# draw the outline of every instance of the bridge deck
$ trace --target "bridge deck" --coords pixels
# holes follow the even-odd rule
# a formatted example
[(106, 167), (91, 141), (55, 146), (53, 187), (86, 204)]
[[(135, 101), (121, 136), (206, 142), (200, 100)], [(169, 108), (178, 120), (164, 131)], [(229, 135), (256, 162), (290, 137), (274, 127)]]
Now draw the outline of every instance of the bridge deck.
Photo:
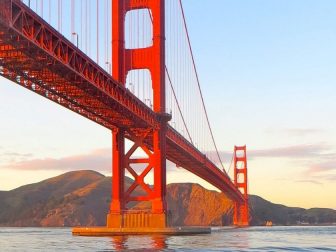
[[(0, 75), (14, 82), (109, 129), (118, 127), (125, 128), (158, 128), (160, 116), (155, 113), (121, 84), (116, 81), (106, 72), (45, 21), (32, 11), (19, 0), (1, 0), (0, 19)], [(225, 193), (233, 200), (244, 203), (244, 198), (240, 191), (234, 186), (227, 174), (221, 171), (203, 154), (169, 125), (167, 135), (167, 158), (173, 162), (202, 178)], [(150, 149), (153, 145), (149, 138), (146, 142)]]

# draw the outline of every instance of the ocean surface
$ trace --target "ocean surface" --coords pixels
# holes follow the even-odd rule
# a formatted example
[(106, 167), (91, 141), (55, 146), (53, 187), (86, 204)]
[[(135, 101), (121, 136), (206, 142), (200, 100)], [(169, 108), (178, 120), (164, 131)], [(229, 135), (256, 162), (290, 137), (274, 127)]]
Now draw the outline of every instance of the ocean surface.
[(238, 228), (214, 228), (212, 234), (205, 235), (183, 236), (139, 236), (117, 237), (84, 237), (72, 236), (70, 228), (0, 228), (0, 251), (109, 251), (336, 251), (336, 226), (331, 227), (260, 227)]

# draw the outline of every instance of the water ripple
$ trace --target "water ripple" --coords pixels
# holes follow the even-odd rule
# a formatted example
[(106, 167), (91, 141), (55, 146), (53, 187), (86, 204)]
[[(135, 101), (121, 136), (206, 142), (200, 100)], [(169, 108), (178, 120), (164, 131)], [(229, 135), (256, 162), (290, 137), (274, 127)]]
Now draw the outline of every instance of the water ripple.
[(101, 252), (118, 251), (132, 251), (136, 252), (147, 251), (184, 251), (188, 252), (193, 251), (242, 251), (240, 252), (252, 251), (336, 251), (336, 226), (331, 227), (273, 227), (225, 228), (212, 228), (212, 234), (188, 236), (126, 236), (104, 237), (80, 237), (71, 235), (71, 229), (67, 228), (0, 228), (0, 251), (97, 251)]

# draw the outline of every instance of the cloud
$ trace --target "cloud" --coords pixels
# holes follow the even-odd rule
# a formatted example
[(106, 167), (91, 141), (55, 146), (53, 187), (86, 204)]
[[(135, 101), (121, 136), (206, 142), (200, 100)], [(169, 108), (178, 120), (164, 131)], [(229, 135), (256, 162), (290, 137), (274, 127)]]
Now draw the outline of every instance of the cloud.
[(324, 184), (315, 180), (297, 180), (294, 182), (301, 183), (309, 183), (317, 185), (322, 185)]
[(316, 163), (309, 168), (308, 172), (311, 173), (317, 173), (331, 171), (335, 170), (336, 172), (336, 154), (334, 158), (330, 157), (330, 159), (325, 161), (319, 162), (321, 163)]
[(6, 153), (1, 153), (0, 155), (5, 157), (18, 158), (26, 158), (31, 157), (34, 155), (31, 153), (25, 153), (9, 152), (4, 152)]
[(321, 129), (309, 128), (287, 128), (283, 129), (268, 129), (265, 131), (269, 134), (283, 134), (287, 136), (294, 137), (301, 137), (314, 135), (319, 134), (324, 132), (325, 131)]
[(293, 136), (302, 136), (318, 134), (323, 132), (323, 130), (317, 129), (311, 129), (297, 128), (293, 128), (291, 129), (285, 129), (284, 132), (285, 133), (288, 135)]
[[(281, 159), (285, 159), (290, 160), (293, 164), (305, 167), (307, 168), (302, 175), (302, 179), (308, 174), (312, 175), (311, 173), (319, 171), (331, 170), (336, 169), (336, 155), (333, 153), (334, 149), (330, 145), (323, 143), (319, 143), (317, 144), (308, 144), (296, 145), (273, 148), (256, 150), (247, 148), (247, 154), (248, 162), (257, 159), (268, 158)], [(233, 157), (233, 152), (228, 152), (220, 151), (221, 160), (226, 163), (225, 168), (227, 171), (232, 164), (231, 160)], [(219, 166), (218, 157), (217, 159), (216, 154), (213, 150), (212, 152), (207, 152), (207, 157), (216, 157), (213, 159), (209, 158), (215, 161), (215, 165)], [(311, 164), (316, 161), (316, 165), (312, 167)], [(319, 160), (323, 160), (323, 162), (319, 163)], [(330, 160), (330, 162), (326, 162), (325, 160)]]
[(336, 182), (336, 174), (332, 174), (334, 175), (329, 175), (325, 176), (325, 180), (332, 181), (332, 182)]
[[(305, 178), (307, 175), (311, 176), (317, 173), (333, 172), (336, 171), (336, 157), (335, 150), (330, 146), (326, 144), (321, 143), (319, 144), (311, 144), (290, 146), (259, 150), (249, 150), (248, 155), (249, 159), (258, 158), (285, 158), (293, 160), (300, 164), (308, 168), (303, 172), (302, 177)], [(313, 183), (313, 180), (303, 180), (300, 182), (308, 182)]]
[[(27, 159), (18, 161), (14, 160), (10, 161), (5, 164), (0, 165), (0, 168), (3, 168), (17, 170), (58, 170), (62, 171), (83, 170), (94, 170), (102, 172), (111, 172), (112, 166), (112, 150), (109, 148), (105, 148), (101, 149), (97, 149), (85, 154), (79, 155), (69, 156), (61, 158)], [(175, 164), (171, 162), (167, 162), (167, 171), (178, 169)], [(136, 170), (140, 169), (140, 165), (133, 165), (132, 167)], [(20, 154), (26, 156), (31, 156), (26, 154)]]
[(305, 145), (299, 145), (283, 147), (274, 148), (257, 150), (250, 150), (247, 154), (251, 157), (269, 157), (280, 158), (278, 157), (285, 158), (310, 158), (319, 156), (324, 155), (323, 153), (330, 150), (329, 146), (325, 144), (307, 144)]
[[(321, 179), (326, 179), (336, 181), (336, 175), (332, 172), (336, 171), (336, 154), (330, 152), (333, 150), (326, 144), (311, 144), (307, 145), (299, 145), (266, 149), (254, 150), (248, 150), (248, 159), (251, 160), (257, 158), (287, 158), (304, 163), (307, 168), (302, 175), (302, 180), (298, 181), (304, 183), (313, 183)], [(16, 170), (58, 170), (62, 171), (77, 170), (94, 170), (102, 172), (111, 172), (112, 166), (112, 152), (110, 148), (105, 148), (103, 149), (97, 149), (85, 154), (55, 158), (33, 159), (31, 153), (22, 154), (14, 152), (4, 153), (8, 156), (22, 157), (22, 159), (13, 159), (1, 164), (0, 163), (0, 168), (4, 168)], [(222, 159), (226, 161), (230, 161), (233, 153), (225, 152), (221, 152)], [(167, 170), (170, 171), (179, 170), (173, 163), (169, 162), (167, 164)], [(314, 175), (323, 175), (323, 178), (317, 177)], [(309, 175), (311, 180), (306, 179), (307, 175)], [(310, 160), (314, 160), (313, 166)], [(332, 173), (327, 176), (326, 172)], [(210, 152), (209, 156), (215, 154)]]
[(26, 160), (33, 157), (34, 155), (31, 153), (21, 153), (10, 151), (3, 149), (1, 153), (0, 151), (0, 165), (6, 163), (10, 163), (17, 162), (21, 161)]
[(2, 165), (0, 166), (3, 168), (19, 170), (59, 170), (63, 171), (74, 170), (95, 170), (103, 172), (107, 172), (111, 171), (112, 164), (111, 155), (111, 149), (107, 148), (105, 149), (101, 149), (95, 150), (89, 153), (81, 155), (70, 156), (56, 159), (56, 158), (35, 159), (27, 160), (20, 161)]
[(332, 183), (336, 182), (336, 175), (335, 173), (333, 174), (329, 172), (325, 172), (310, 174), (308, 176), (306, 171), (305, 177), (307, 178), (309, 176), (310, 179), (317, 182), (318, 181), (323, 181), (325, 184)]
[[(230, 161), (232, 157), (233, 153), (234, 152), (228, 152), (220, 151), (219, 153), (222, 160), (223, 161)], [(214, 151), (208, 151), (205, 153), (207, 157), (211, 160), (216, 160), (217, 162), (218, 158), (217, 153)]]
[[(261, 158), (288, 158), (295, 159), (323, 157), (328, 157), (326, 156), (331, 155), (327, 152), (331, 150), (331, 147), (328, 145), (322, 143), (320, 144), (309, 144), (297, 145), (281, 147), (265, 149), (261, 149), (257, 150), (247, 148), (247, 153), (248, 159)], [(234, 152), (227, 152), (221, 151), (220, 154), (221, 158), (224, 160), (230, 161)], [(214, 152), (207, 152), (207, 156), (214, 156), (217, 154)]]

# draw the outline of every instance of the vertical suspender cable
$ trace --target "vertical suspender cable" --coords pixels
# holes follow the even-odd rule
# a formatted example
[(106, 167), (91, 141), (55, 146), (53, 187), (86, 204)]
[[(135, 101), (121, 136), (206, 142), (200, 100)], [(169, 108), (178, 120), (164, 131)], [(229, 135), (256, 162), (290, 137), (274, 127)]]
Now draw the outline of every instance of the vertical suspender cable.
[(206, 109), (204, 100), (201, 89), (198, 74), (196, 68), (196, 66), (192, 50), (191, 43), (187, 27), (186, 22), (185, 16), (181, 0), (179, 0), (180, 7), (183, 19), (184, 27), (186, 34), (188, 42), (189, 48), (191, 54), (192, 62), (196, 77), (197, 83), (201, 98), (203, 109), (205, 113), (206, 120), (209, 128), (211, 137), (221, 166), (224, 172), (226, 173), (223, 163), (219, 154), (219, 153), (213, 134), (210, 124), (210, 123)]
[(75, 5), (74, 0), (71, 0), (71, 37), (72, 39), (70, 40), (74, 43), (77, 43), (75, 42), (76, 38), (75, 30), (74, 26), (75, 22), (74, 20), (75, 16), (74, 12), (75, 14)]
[(108, 29), (109, 31), (108, 26), (108, 0), (105, 0), (105, 30), (104, 32), (105, 36), (105, 61), (107, 72), (109, 72), (108, 68), (109, 68), (108, 51)]
[(84, 6), (85, 2), (84, 1), (80, 1), (80, 10), (81, 8), (80, 17), (80, 23), (81, 27), (80, 25), (81, 42), (81, 49), (83, 52), (83, 47), (84, 41), (83, 43), (84, 39), (83, 28), (84, 21), (83, 23), (83, 16)]
[(88, 50), (88, 54), (91, 58), (91, 41), (92, 43), (91, 34), (92, 23), (91, 16), (91, 11), (89, 10), (93, 9), (91, 7), (91, 0), (87, 0), (87, 27), (86, 27), (88, 31), (87, 39), (88, 43), (87, 46)]
[(51, 0), (49, 0), (49, 11), (48, 9), (49, 13), (49, 22), (52, 26), (51, 14), (51, 10), (52, 8), (51, 4)]
[(61, 24), (60, 25), (61, 20), (61, 5), (60, 1), (62, 0), (58, 0), (58, 29), (59, 33), (61, 29), (60, 30)]
[(41, 15), (43, 19), (44, 17), (43, 5), (43, 1), (41, 1), (40, 3)]
[(62, 23), (63, 19), (62, 21), (63, 17), (63, 5), (62, 0), (60, 0), (60, 31), (62, 34)]
[[(183, 126), (186, 130), (186, 132), (188, 136), (191, 143), (194, 144), (190, 133), (183, 115), (182, 110), (178, 101), (177, 95), (176, 95), (172, 80), (168, 71), (168, 69), (166, 65), (165, 66), (165, 71), (167, 75), (168, 81), (170, 85), (172, 92), (172, 96), (174, 97), (176, 104), (177, 110), (178, 110), (182, 120)], [(150, 11), (148, 9), (148, 12), (150, 16), (151, 23), (153, 24), (153, 18), (151, 15)], [(178, 127), (178, 118), (176, 118), (175, 127), (176, 131)], [(172, 34), (176, 34), (176, 30), (172, 32)], [(176, 48), (176, 47), (177, 46), (173, 47)], [(175, 51), (174, 49), (173, 51)], [(175, 62), (174, 60), (173, 62)], [(175, 109), (175, 106), (174, 107)]]
[(99, 66), (99, 0), (97, 0), (96, 3), (97, 7), (96, 5), (97, 9), (95, 10), (97, 10), (96, 15), (97, 15), (96, 22), (96, 28), (97, 42), (96, 40), (97, 46), (97, 63)]
[[(137, 10), (137, 22), (136, 20), (137, 24), (137, 46), (135, 47), (139, 48), (140, 46), (140, 35), (139, 31), (140, 23), (140, 12), (141, 11)], [(137, 70), (137, 79), (136, 83), (134, 83), (133, 83), (132, 87), (132, 91), (135, 95), (135, 86), (137, 82), (138, 84), (140, 81), (140, 70)]]

